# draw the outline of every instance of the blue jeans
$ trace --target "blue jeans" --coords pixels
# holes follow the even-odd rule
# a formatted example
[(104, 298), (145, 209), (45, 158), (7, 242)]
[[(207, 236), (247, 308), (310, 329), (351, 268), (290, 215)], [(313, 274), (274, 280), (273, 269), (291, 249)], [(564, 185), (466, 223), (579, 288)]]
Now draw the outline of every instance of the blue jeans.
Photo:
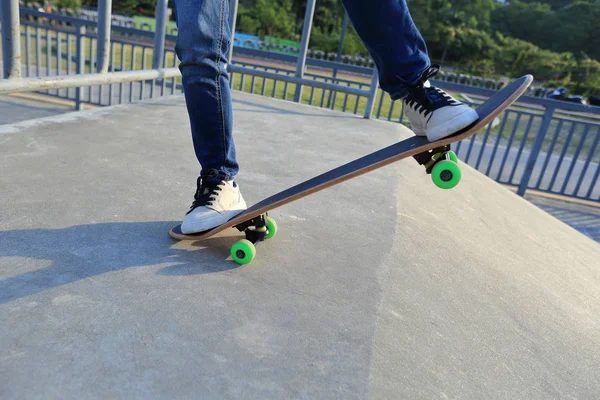
[[(232, 39), (231, 27), (229, 21), (229, 0), (174, 0), (178, 32), (176, 48), (190, 123), (195, 154), (201, 166), (201, 175), (208, 176), (208, 180), (232, 179), (239, 171), (232, 130), (232, 108), (228, 74), (226, 69), (228, 52)], [(341, 0), (354, 27), (378, 68), (380, 87), (396, 100), (406, 95), (406, 88), (399, 77), (409, 82), (415, 82), (430, 65), (425, 42), (414, 24), (405, 0)]]

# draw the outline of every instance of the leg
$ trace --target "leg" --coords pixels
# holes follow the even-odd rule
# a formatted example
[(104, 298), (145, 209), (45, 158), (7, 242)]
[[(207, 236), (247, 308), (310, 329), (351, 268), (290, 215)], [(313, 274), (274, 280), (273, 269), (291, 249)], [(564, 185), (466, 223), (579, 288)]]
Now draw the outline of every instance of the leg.
[(378, 69), (380, 84), (383, 90), (387, 92), (393, 100), (402, 99), (405, 113), (415, 134), (427, 137), (431, 142), (451, 135), (473, 124), (478, 118), (477, 112), (467, 105), (453, 98), (442, 90), (431, 85), (428, 80), (440, 70), (438, 65), (432, 66), (428, 56), (425, 42), (412, 19), (405, 0), (342, 0), (355, 29), (373, 58)]
[(226, 68), (228, 51), (231, 40), (231, 29), (228, 18), (228, 0), (175, 0), (176, 18), (179, 31), (176, 46), (176, 52), (181, 62), (179, 66), (182, 76), (184, 91), (190, 123), (195, 154), (202, 168), (202, 175), (207, 175), (211, 172), (211, 179), (230, 179), (238, 173), (239, 167), (237, 162), (232, 131), (232, 109), (228, 75)]
[(228, 0), (175, 0), (176, 18), (179, 32), (176, 45), (176, 52), (181, 62), (179, 67), (181, 71), (195, 154), (201, 166), (201, 171), (192, 205), (185, 217), (181, 227), (182, 233), (189, 234), (210, 229), (219, 225), (246, 209), (246, 204), (233, 177), (238, 173), (239, 167), (237, 162), (232, 132), (232, 107), (228, 76), (226, 69), (228, 52), (231, 41), (231, 28), (229, 24)]
[(383, 90), (389, 93), (393, 100), (403, 97), (408, 93), (406, 85), (399, 78), (414, 83), (420, 78), (421, 74), (430, 67), (430, 63), (425, 42), (413, 21), (406, 4), (405, 0), (377, 0), (373, 1), (355, 0), (341, 0), (354, 27), (374, 61), (378, 69), (380, 84)]

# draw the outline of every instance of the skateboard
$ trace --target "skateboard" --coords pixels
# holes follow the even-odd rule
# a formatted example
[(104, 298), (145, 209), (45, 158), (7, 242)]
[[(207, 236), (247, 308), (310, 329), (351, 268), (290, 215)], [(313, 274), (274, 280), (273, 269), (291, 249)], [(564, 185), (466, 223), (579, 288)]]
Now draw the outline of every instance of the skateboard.
[(426, 137), (414, 136), (374, 152), (291, 187), (260, 201), (223, 224), (207, 231), (191, 234), (182, 234), (181, 225), (174, 226), (169, 233), (172, 238), (179, 240), (199, 240), (206, 239), (229, 228), (235, 228), (245, 234), (245, 239), (239, 240), (232, 245), (230, 252), (232, 259), (239, 264), (248, 264), (256, 257), (256, 243), (273, 238), (277, 231), (277, 225), (274, 219), (268, 215), (269, 211), (319, 191), (400, 160), (412, 157), (425, 168), (425, 172), (430, 175), (435, 185), (443, 189), (450, 189), (456, 186), (462, 177), (456, 154), (451, 149), (451, 144), (469, 137), (487, 125), (499, 114), (511, 105), (526, 91), (534, 78), (530, 75), (525, 75), (505, 87), (476, 108), (479, 119), (470, 126), (450, 136), (430, 143)]

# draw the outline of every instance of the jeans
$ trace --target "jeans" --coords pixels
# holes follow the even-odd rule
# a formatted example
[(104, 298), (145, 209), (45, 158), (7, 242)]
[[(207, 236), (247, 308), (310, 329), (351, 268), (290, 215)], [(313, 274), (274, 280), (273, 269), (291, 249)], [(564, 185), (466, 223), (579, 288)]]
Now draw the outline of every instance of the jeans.
[[(174, 0), (178, 34), (175, 50), (179, 59), (184, 92), (191, 128), (192, 140), (196, 156), (201, 166), (200, 174), (213, 181), (233, 178), (239, 171), (232, 131), (233, 126), (231, 95), (227, 70), (228, 52), (233, 38), (229, 21), (229, 0)], [(414, 24), (405, 0), (341, 0), (356, 31), (376, 64), (381, 88), (397, 101), (408, 93), (400, 78), (413, 84), (430, 65), (425, 42)]]

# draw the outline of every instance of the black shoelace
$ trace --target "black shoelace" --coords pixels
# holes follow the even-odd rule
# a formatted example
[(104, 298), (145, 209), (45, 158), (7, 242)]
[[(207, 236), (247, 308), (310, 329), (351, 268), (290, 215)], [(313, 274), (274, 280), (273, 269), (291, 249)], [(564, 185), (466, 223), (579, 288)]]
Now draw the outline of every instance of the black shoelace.
[(194, 200), (188, 213), (188, 214), (196, 208), (202, 206), (212, 206), (218, 191), (223, 189), (217, 185), (219, 184), (210, 184), (204, 177), (200, 176), (197, 180), (197, 188), (196, 192), (194, 196)]
[(449, 105), (457, 105), (461, 104), (444, 91), (434, 86), (426, 87), (423, 85), (427, 80), (439, 73), (439, 64), (434, 64), (422, 73), (417, 83), (411, 83), (399, 77), (398, 77), (409, 89), (409, 93), (405, 99), (406, 104), (420, 114), (422, 114), (426, 117), (437, 109)]

